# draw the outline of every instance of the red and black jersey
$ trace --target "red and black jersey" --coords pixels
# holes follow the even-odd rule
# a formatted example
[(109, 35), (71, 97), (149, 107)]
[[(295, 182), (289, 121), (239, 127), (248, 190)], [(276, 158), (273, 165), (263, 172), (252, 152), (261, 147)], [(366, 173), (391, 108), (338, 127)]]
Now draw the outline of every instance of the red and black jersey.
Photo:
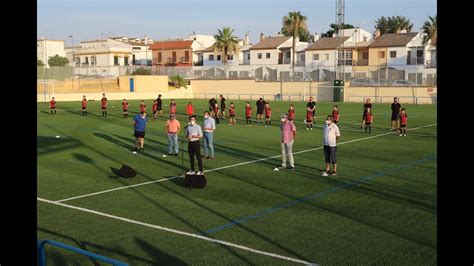
[(122, 101), (122, 106), (123, 110), (127, 110), (128, 108), (128, 104), (129, 106), (128, 102), (124, 101), (123, 103)]
[(88, 100), (84, 99), (82, 101), (82, 108), (86, 108), (87, 106), (87, 101)]
[(371, 112), (367, 112), (365, 115), (365, 122), (367, 122), (371, 123), (373, 119), (373, 114)]
[(171, 114), (175, 114), (176, 112), (176, 103), (171, 103), (170, 106), (170, 112)]
[(101, 99), (101, 104), (102, 108), (106, 108), (107, 106), (107, 99), (108, 98), (104, 97)]
[(289, 120), (294, 120), (295, 114), (295, 110), (289, 109), (288, 112), (288, 116)]
[(251, 117), (252, 110), (251, 106), (247, 106), (246, 105), (245, 110), (246, 117)]
[(332, 114), (334, 118), (334, 121), (337, 121), (335, 122), (339, 121), (339, 112), (337, 111), (333, 111)]
[(265, 116), (270, 117), (271, 115), (271, 107), (267, 107), (269, 108), (265, 107)]
[(159, 105), (155, 102), (152, 107), (152, 110), (153, 112), (157, 111), (158, 106)]
[(313, 121), (313, 111), (309, 110), (307, 110), (306, 119), (307, 122), (309, 122)]
[(140, 104), (140, 112), (146, 112), (146, 108), (147, 108), (145, 104)]
[(229, 110), (229, 114), (231, 115), (235, 115), (235, 107), (230, 107)]
[(55, 108), (56, 106), (56, 101), (55, 100), (51, 100), (50, 103), (50, 108)]
[(219, 111), (219, 107), (218, 106), (214, 106), (213, 110), (215, 114), (216, 115), (217, 115)]
[(401, 123), (403, 125), (407, 125), (407, 113), (403, 114), (400, 115)]

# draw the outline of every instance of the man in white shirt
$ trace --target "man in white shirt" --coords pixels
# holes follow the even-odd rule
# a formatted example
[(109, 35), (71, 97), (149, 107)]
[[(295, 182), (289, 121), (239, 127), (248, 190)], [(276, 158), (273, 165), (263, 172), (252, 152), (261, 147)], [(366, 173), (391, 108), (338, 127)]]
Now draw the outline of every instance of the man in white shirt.
[[(204, 114), (204, 124), (203, 122), (204, 128), (204, 141), (205, 155), (205, 159), (215, 159), (214, 154), (213, 136), (216, 128), (215, 122), (214, 118), (211, 117), (208, 111), (205, 111)], [(210, 151), (211, 156), (209, 156), (209, 149)]]
[(338, 127), (333, 121), (334, 119), (332, 115), (328, 115), (327, 117), (325, 126), (323, 128), (323, 147), (326, 164), (326, 170), (320, 173), (324, 176), (328, 176), (331, 172), (330, 171), (330, 164), (333, 163), (333, 170), (332, 174), (333, 176), (337, 175), (337, 165), (336, 152), (337, 150), (336, 143), (340, 136), (340, 132)]

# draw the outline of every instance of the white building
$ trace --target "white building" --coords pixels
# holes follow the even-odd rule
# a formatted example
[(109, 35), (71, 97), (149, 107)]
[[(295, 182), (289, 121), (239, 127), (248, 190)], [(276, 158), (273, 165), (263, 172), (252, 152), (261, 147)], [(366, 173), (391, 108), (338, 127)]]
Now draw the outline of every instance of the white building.
[(129, 44), (109, 39), (104, 40), (86, 41), (80, 42), (81, 48), (74, 50), (75, 66), (85, 67), (92, 66), (126, 66), (131, 64), (132, 54), (132, 46)]
[(193, 42), (191, 46), (193, 51), (193, 59), (192, 57), (193, 64), (200, 62), (203, 62), (203, 56), (202, 51), (206, 49), (215, 43), (215, 38), (211, 35), (191, 34), (184, 39), (185, 40), (192, 40)]
[(37, 58), (43, 62), (46, 67), (49, 67), (48, 61), (50, 57), (52, 57), (56, 55), (58, 55), (62, 57), (66, 57), (66, 55), (64, 47), (64, 41), (60, 40), (53, 40), (39, 39), (41, 40), (37, 40)]
[[(238, 40), (239, 50), (237, 54), (229, 55), (227, 60), (227, 65), (237, 66), (238, 65), (250, 64), (250, 48), (252, 45), (248, 43), (248, 38), (242, 40)], [(223, 66), (221, 55), (221, 51), (214, 51), (214, 43), (213, 45), (204, 50), (201, 51), (203, 56), (203, 66)]]
[(132, 47), (132, 52), (131, 65), (152, 65), (152, 52), (150, 49), (151, 44), (153, 44), (153, 40), (146, 35), (141, 40), (140, 38), (118, 37), (111, 37), (110, 39), (122, 42), (123, 43), (130, 44)]
[(280, 65), (284, 64), (291, 65), (292, 37), (265, 37), (261, 36), (260, 42), (250, 47), (250, 65), (256, 66), (267, 65)]

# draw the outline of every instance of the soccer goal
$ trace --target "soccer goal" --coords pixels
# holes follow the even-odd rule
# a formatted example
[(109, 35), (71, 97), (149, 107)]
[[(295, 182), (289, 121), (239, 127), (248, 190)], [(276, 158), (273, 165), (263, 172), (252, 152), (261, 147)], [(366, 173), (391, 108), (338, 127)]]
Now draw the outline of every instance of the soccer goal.
[(55, 80), (37, 80), (37, 94), (40, 95), (42, 94), (44, 98), (44, 101), (47, 101), (51, 99), (51, 97), (54, 97), (54, 88)]

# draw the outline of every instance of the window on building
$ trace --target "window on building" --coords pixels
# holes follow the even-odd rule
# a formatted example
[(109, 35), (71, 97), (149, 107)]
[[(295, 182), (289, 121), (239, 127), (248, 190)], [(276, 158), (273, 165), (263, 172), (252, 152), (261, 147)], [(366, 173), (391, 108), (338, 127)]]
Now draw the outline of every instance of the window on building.
[(189, 62), (189, 51), (185, 51), (185, 62)]
[(88, 59), (90, 58), (86, 57), (85, 58), (85, 64), (89, 64), (89, 60)]
[(233, 55), (232, 54), (227, 56), (227, 60), (233, 60)]
[(172, 62), (176, 62), (177, 58), (176, 55), (176, 51), (173, 51), (172, 54)]
[(329, 54), (327, 53), (325, 54), (324, 55), (324, 60), (329, 60)]
[(378, 58), (382, 58), (381, 59), (385, 58), (385, 51), (379, 51), (378, 54)]
[(217, 61), (221, 61), (221, 55), (217, 55)]
[(129, 65), (129, 57), (124, 57), (124, 65)]
[(119, 65), (119, 57), (118, 56), (114, 56), (114, 65)]
[(313, 54), (313, 60), (318, 61), (319, 59), (319, 54)]
[(96, 63), (96, 57), (95, 56), (91, 56), (91, 65), (95, 65)]
[(158, 52), (158, 62), (160, 62), (161, 64), (162, 60), (162, 52)]
[(266, 53), (266, 59), (270, 59), (271, 54), (270, 53)]
[(367, 52), (362, 52), (362, 59), (367, 59), (368, 61), (369, 53)]
[(395, 51), (390, 51), (390, 58), (396, 58), (397, 54), (397, 52)]
[(247, 54), (247, 59), (250, 60), (250, 53)]
[(291, 58), (291, 53), (290, 52), (286, 52), (285, 55), (285, 56), (287, 59)]
[(209, 61), (214, 61), (214, 55), (210, 54), (212, 55), (209, 55)]
[(305, 54), (301, 54), (300, 59), (301, 61), (305, 61)]
[(262, 53), (258, 53), (257, 55), (258, 59), (262, 59)]

